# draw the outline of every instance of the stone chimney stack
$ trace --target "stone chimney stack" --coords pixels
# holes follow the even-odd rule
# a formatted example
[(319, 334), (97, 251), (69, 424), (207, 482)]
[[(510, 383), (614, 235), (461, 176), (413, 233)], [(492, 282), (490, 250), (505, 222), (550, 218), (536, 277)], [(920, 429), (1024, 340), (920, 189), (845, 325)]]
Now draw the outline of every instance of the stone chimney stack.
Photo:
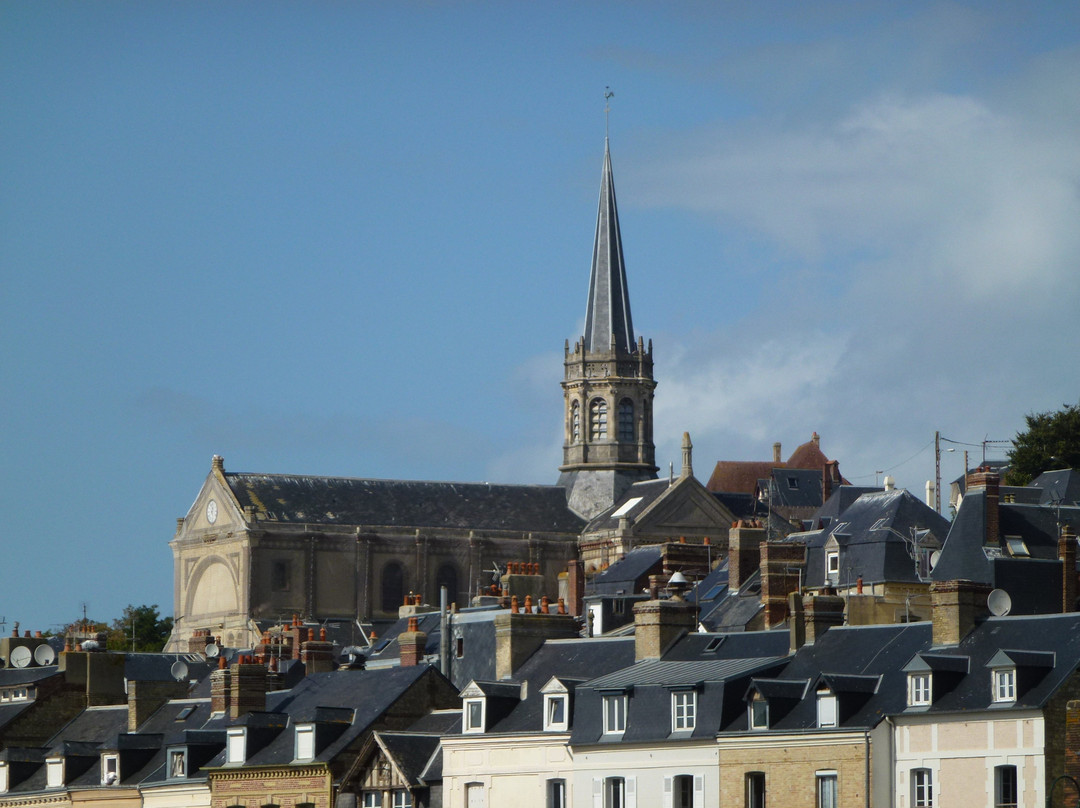
[(984, 519), (985, 529), (984, 546), (998, 546), (1000, 539), (999, 495), (1000, 485), (1000, 474), (987, 466), (982, 466), (966, 476), (966, 488), (968, 493), (981, 489), (985, 489), (985, 508)]
[(400, 663), (402, 667), (420, 665), (424, 660), (424, 651), (427, 639), (427, 634), (419, 629), (417, 617), (413, 616), (409, 618), (407, 631), (402, 633), (398, 639), (400, 651)]
[(680, 475), (680, 479), (684, 479), (693, 476), (692, 461), (692, 443), (688, 432), (684, 432), (682, 440), (682, 465)]
[(975, 627), (976, 623), (986, 618), (989, 614), (987, 598), (991, 590), (990, 585), (966, 580), (955, 580), (931, 583), (931, 588), (933, 645), (957, 645)]
[(1075, 611), (1077, 595), (1077, 575), (1076, 571), (1077, 549), (1077, 537), (1072, 534), (1068, 525), (1063, 525), (1058, 544), (1059, 557), (1063, 563), (1062, 596), (1062, 612), (1066, 613)]
[(248, 657), (242, 657), (240, 662), (231, 666), (229, 715), (233, 720), (250, 712), (264, 711), (266, 707), (267, 670), (264, 665), (247, 661)]
[(774, 442), (773, 447), (773, 462), (777, 464), (782, 463), (781, 454), (781, 442)]
[(656, 599), (637, 603), (634, 607), (635, 637), (635, 661), (659, 659), (666, 650), (679, 638), (685, 634), (695, 630), (697, 625), (697, 610), (695, 605), (687, 602), (680, 597), (673, 597), (669, 599)]
[(561, 614), (531, 614), (523, 612), (496, 614), (494, 621), (496, 648), (496, 679), (511, 678), (514, 671), (548, 639), (566, 639), (577, 638), (580, 633), (580, 627), (577, 619), (571, 615)]
[(828, 461), (823, 468), (822, 475), (822, 503), (826, 502), (834, 491), (841, 483), (841, 478), (838, 469), (839, 462), (835, 460)]
[(321, 627), (318, 640), (314, 640), (314, 628), (308, 628), (308, 640), (302, 644), (300, 657), (305, 667), (306, 675), (332, 671), (336, 668), (333, 656), (333, 643), (326, 640), (326, 629)]
[(729, 533), (728, 542), (729, 546), (728, 561), (728, 585), (731, 592), (738, 591), (750, 576), (760, 568), (761, 560), (760, 546), (765, 541), (766, 531), (759, 520), (739, 520), (734, 523)]
[(805, 598), (803, 605), (806, 629), (806, 644), (812, 644), (824, 634), (829, 628), (844, 624), (844, 609), (845, 603), (842, 597), (834, 595), (818, 595)]
[(220, 659), (220, 667), (211, 672), (210, 678), (211, 700), (211, 712), (229, 712), (231, 703), (231, 670), (225, 666), (225, 659), (222, 655)]
[(802, 542), (786, 541), (765, 541), (760, 545), (761, 599), (765, 611), (764, 620), (766, 629), (773, 628), (784, 623), (788, 616), (788, 595), (799, 590), (800, 570), (805, 567), (805, 546)]

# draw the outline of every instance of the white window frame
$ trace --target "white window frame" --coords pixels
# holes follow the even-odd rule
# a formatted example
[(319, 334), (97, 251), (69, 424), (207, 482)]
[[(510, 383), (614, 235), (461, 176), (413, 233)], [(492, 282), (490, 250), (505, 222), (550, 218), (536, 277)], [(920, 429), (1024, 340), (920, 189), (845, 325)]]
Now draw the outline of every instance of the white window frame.
[(294, 751), (295, 759), (299, 761), (310, 761), (314, 759), (315, 755), (315, 726), (312, 724), (298, 724), (295, 729), (295, 747)]
[(839, 550), (826, 550), (826, 577), (828, 581), (835, 582), (838, 580), (840, 571)]
[(546, 785), (546, 808), (567, 808), (567, 797), (566, 780), (562, 778), (552, 778), (547, 780)]
[[(462, 709), (463, 711), (463, 734), (481, 734), (485, 731), (486, 721), (486, 699), (482, 698), (468, 698), (463, 701)], [(474, 708), (479, 708), (478, 715), (474, 715)]]
[(382, 808), (383, 795), (381, 790), (367, 790), (362, 792), (361, 797), (361, 804), (362, 808)]
[(921, 671), (908, 674), (908, 705), (913, 707), (922, 706), (930, 706), (932, 698), (932, 677), (931, 673)]
[(101, 761), (101, 785), (114, 785), (119, 781), (120, 777), (119, 767), (120, 767), (119, 755), (115, 753), (102, 754)]
[[(1020, 790), (1019, 767), (1015, 765), (1000, 765), (995, 767), (994, 776), (994, 808), (1016, 808), (1020, 803)], [(1005, 799), (1008, 795), (1004, 794), (1005, 776), (1006, 770), (1011, 780), (1012, 801)]]
[(933, 808), (934, 803), (933, 794), (933, 771), (928, 768), (917, 768), (910, 771), (910, 808)]
[(7, 761), (0, 761), (0, 793), (6, 793), (9, 789), (9, 771)]
[(246, 730), (242, 728), (227, 730), (226, 747), (226, 764), (244, 764), (246, 757)]
[(815, 780), (816, 808), (838, 808), (838, 776), (836, 770), (820, 770), (815, 773)]
[(604, 808), (627, 808), (626, 803), (626, 779), (622, 777), (607, 777), (604, 782)]
[(392, 792), (391, 801), (392, 808), (412, 808), (413, 804), (412, 795), (410, 791), (406, 789), (397, 789)]
[(819, 728), (834, 728), (838, 726), (838, 703), (836, 695), (832, 691), (825, 690), (817, 692), (817, 723)]
[(620, 735), (624, 733), (626, 728), (628, 699), (627, 694), (611, 694), (602, 696), (603, 726), (603, 734), (608, 735), (616, 734)]
[(60, 788), (64, 786), (64, 763), (63, 758), (52, 758), (46, 760), (46, 788)]
[[(167, 750), (167, 777), (170, 779), (177, 779), (187, 777), (187, 756), (186, 749), (180, 748), (172, 748)], [(182, 763), (181, 772), (178, 774), (174, 772), (174, 761), (178, 755)]]
[[(544, 694), (544, 731), (567, 731), (569, 719), (568, 716), (569, 707), (567, 694)], [(561, 704), (562, 720), (554, 720), (553, 711)]]
[(1016, 701), (1016, 670), (1013, 666), (1008, 668), (996, 668), (992, 672), (993, 701), (996, 703), (1010, 703)]
[(763, 771), (747, 771), (744, 776), (745, 802), (746, 808), (764, 808), (767, 800), (767, 774)]
[(672, 732), (692, 731), (696, 728), (697, 692), (693, 690), (679, 690), (671, 692)]
[[(769, 727), (769, 713), (768, 702), (759, 694), (755, 693), (748, 706), (748, 723), (751, 730), (767, 730)], [(756, 713), (755, 707), (762, 704), (764, 721), (757, 720), (761, 717)]]

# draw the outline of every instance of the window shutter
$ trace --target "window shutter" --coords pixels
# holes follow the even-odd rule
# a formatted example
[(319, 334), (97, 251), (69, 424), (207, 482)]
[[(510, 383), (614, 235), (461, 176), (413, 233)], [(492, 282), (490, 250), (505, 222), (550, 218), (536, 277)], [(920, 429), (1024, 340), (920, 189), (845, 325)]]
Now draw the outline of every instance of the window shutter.
[(673, 778), (669, 776), (665, 776), (663, 779), (663, 808), (673, 808)]
[(636, 808), (636, 777), (625, 777), (625, 808)]
[(694, 775), (694, 782), (693, 808), (704, 808), (704, 784), (702, 775)]
[(593, 778), (593, 808), (603, 808), (603, 780), (600, 778)]

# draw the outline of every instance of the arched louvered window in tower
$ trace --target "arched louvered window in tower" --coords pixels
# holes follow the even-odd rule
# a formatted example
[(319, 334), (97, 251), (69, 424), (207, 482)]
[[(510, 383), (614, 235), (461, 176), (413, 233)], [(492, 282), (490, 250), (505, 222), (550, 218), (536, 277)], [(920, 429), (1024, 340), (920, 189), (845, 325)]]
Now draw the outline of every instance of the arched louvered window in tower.
[(593, 441), (606, 439), (608, 435), (608, 419), (607, 402), (601, 398), (596, 398), (591, 402), (590, 409), (590, 437)]
[(579, 443), (581, 439), (581, 418), (580, 405), (578, 401), (574, 401), (571, 406), (571, 443)]

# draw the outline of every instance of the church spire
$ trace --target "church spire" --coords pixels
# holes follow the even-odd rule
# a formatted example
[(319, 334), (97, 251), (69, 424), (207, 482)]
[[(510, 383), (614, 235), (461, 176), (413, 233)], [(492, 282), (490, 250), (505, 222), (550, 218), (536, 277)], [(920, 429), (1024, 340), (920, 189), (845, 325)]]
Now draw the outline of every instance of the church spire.
[(612, 350), (629, 353), (635, 349), (631, 315), (608, 139), (605, 137), (605, 150), (593, 252), (584, 337), (585, 347), (590, 351), (596, 352)]

